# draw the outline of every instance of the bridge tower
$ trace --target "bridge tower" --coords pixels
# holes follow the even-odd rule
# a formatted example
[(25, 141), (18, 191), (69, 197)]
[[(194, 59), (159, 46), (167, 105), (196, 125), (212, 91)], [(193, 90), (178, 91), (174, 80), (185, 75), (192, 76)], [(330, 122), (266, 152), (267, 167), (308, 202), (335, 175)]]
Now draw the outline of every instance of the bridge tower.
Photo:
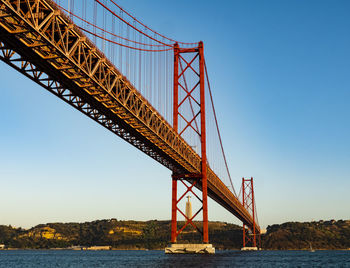
[[(253, 183), (253, 177), (249, 178), (244, 178), (243, 176), (242, 181), (242, 201), (244, 208), (248, 210), (248, 212), (252, 215), (253, 219), (253, 228), (248, 228), (243, 222), (243, 246), (242, 250), (257, 250), (260, 245), (260, 234), (257, 234), (256, 227), (257, 222), (256, 215), (255, 201)], [(257, 239), (258, 241), (258, 246), (257, 243)]]
[[(205, 92), (205, 83), (203, 42), (201, 40), (195, 48), (180, 48), (177, 42), (174, 46), (174, 70), (173, 123), (173, 128), (182, 138), (184, 133), (188, 129), (192, 129), (200, 139), (201, 167), (201, 173), (187, 173), (183, 174), (173, 173), (172, 178), (172, 206), (171, 229), (171, 247), (166, 248), (166, 253), (214, 253), (215, 250), (209, 242), (208, 227), (208, 212), (207, 171), (206, 136)], [(187, 193), (192, 193), (202, 204), (201, 208), (190, 218), (177, 206)], [(202, 244), (177, 244), (177, 237), (190, 223), (202, 236)], [(186, 102), (189, 103), (192, 111), (192, 118), (187, 118), (181, 109)], [(186, 221), (184, 225), (178, 231), (177, 224), (177, 216), (178, 212), (183, 215)], [(186, 76), (190, 71), (196, 80), (192, 87), (188, 88), (186, 80)], [(202, 229), (195, 225), (194, 219), (202, 211)], [(184, 184), (186, 191), (178, 198), (178, 183)], [(198, 196), (193, 190), (194, 185), (202, 190), (202, 197)], [(179, 120), (182, 120), (186, 123), (180, 128)], [(197, 122), (198, 118), (200, 121), (199, 127)], [(187, 54), (187, 59), (183, 56)]]

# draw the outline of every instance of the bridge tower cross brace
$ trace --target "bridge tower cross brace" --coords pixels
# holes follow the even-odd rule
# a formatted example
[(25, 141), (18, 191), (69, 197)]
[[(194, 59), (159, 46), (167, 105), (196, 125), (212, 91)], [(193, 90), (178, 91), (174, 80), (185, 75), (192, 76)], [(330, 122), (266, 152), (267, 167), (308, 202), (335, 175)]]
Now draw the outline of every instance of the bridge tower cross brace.
[[(209, 243), (208, 226), (208, 207), (207, 202), (208, 198), (207, 189), (207, 165), (206, 142), (206, 126), (205, 103), (205, 84), (204, 59), (203, 42), (198, 42), (198, 47), (192, 48), (180, 48), (177, 42), (174, 46), (174, 71), (173, 122), (173, 129), (181, 136), (187, 129), (191, 129), (200, 137), (201, 151), (201, 173), (197, 174), (179, 174), (173, 173), (172, 178), (172, 210), (171, 233), (171, 243), (177, 243), (177, 237), (187, 225), (191, 224), (196, 230), (202, 234), (202, 239), (204, 244)], [(190, 191), (202, 204), (202, 207), (193, 215), (191, 219), (187, 218), (178, 206), (179, 201)], [(185, 118), (181, 111), (181, 107), (186, 101), (189, 103), (193, 112), (192, 105), (199, 106), (199, 111), (193, 114), (192, 118)], [(198, 83), (195, 84), (193, 88), (189, 88), (186, 82), (185, 73), (192, 70), (198, 78)], [(194, 224), (193, 219), (202, 211), (203, 217), (203, 229), (201, 230)], [(186, 218), (186, 223), (181, 229), (177, 230), (177, 212), (179, 212)], [(178, 182), (181, 182), (187, 189), (183, 195), (179, 198), (177, 196), (177, 188)], [(193, 192), (192, 188), (200, 183), (201, 183), (202, 195), (201, 198)], [(181, 118), (186, 122), (185, 127), (179, 130), (179, 119)], [(187, 60), (182, 55), (186, 53), (191, 53), (191, 59)], [(197, 125), (197, 119), (200, 115), (200, 126)], [(194, 64), (197, 63), (197, 57), (199, 66), (195, 68)], [(199, 97), (195, 92), (199, 88)], [(179, 90), (183, 91), (185, 94), (179, 94)], [(193, 182), (188, 186), (188, 181)], [(195, 71), (199, 68), (199, 72)]]

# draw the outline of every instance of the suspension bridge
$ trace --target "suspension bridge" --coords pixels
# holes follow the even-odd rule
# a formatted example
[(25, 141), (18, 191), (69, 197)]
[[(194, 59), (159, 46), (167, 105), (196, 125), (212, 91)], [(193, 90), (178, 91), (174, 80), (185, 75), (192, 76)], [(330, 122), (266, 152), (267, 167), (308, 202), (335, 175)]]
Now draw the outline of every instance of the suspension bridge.
[[(4, 62), (129, 143), (172, 171), (171, 247), (167, 250), (174, 253), (186, 251), (186, 245), (178, 247), (177, 238), (186, 227), (191, 226), (201, 234), (204, 247), (199, 247), (199, 252), (214, 252), (209, 243), (208, 224), (208, 196), (243, 222), (243, 247), (247, 246), (256, 247), (259, 240), (260, 229), (257, 218), (252, 178), (243, 178), (240, 194), (235, 192), (229, 171), (217, 120), (204, 54), (204, 42), (191, 43), (181, 42), (167, 37), (153, 30), (121, 7), (113, 0), (76, 1), (72, 0), (0, 0), (0, 59)], [(179, 202), (190, 192), (202, 206), (188, 218), (179, 206)], [(178, 226), (178, 214), (185, 218), (184, 225)], [(185, 186), (183, 194), (178, 192), (178, 184)]]

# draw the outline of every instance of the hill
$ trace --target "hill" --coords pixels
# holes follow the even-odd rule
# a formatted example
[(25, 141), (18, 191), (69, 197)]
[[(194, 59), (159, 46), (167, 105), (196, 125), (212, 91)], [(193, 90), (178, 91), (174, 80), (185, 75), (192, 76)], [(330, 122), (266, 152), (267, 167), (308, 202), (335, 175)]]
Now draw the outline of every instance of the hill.
[[(0, 244), (4, 244), (10, 248), (30, 248), (34, 249), (67, 248), (74, 246), (110, 246), (115, 249), (164, 249), (170, 241), (170, 221), (120, 221), (116, 219), (100, 220), (91, 222), (77, 223), (55, 223), (41, 224), (29, 229), (15, 228), (8, 226), (0, 225)], [(314, 249), (350, 249), (350, 221), (341, 220), (337, 221), (332, 221), (304, 222), (290, 222), (268, 226), (266, 234), (262, 236), (262, 248), (272, 250), (295, 249), (309, 249), (311, 244)], [(222, 222), (209, 222), (210, 242), (218, 249), (240, 249), (242, 245), (242, 232), (240, 226)], [(177, 241), (184, 243), (201, 243), (201, 236), (189, 225)], [(179, 226), (183, 226), (184, 222), (179, 222)], [(195, 223), (201, 228), (200, 223)]]
[[(97, 246), (108, 245), (116, 249), (164, 249), (170, 241), (170, 221), (159, 221), (155, 220), (149, 221), (119, 221), (115, 219), (109, 220), (100, 220), (91, 222), (79, 223), (55, 223), (41, 224), (27, 230), (20, 228), (14, 228), (10, 226), (0, 226), (0, 242), (11, 248), (33, 248), (37, 249), (56, 248), (65, 248), (78, 245), (85, 246)], [(231, 224), (220, 222), (209, 222), (210, 241), (218, 248), (227, 249), (241, 248), (241, 227)], [(200, 243), (201, 239), (200, 235), (189, 225), (177, 241), (187, 243), (191, 242)], [(179, 222), (179, 226), (183, 226), (183, 222)], [(201, 224), (197, 223), (198, 227)]]
[(336, 220), (325, 221), (321, 221), (315, 222), (289, 222), (278, 225), (272, 225), (267, 227), (267, 233), (263, 237), (263, 249), (270, 249), (279, 250), (286, 249), (309, 249), (311, 244), (313, 249), (350, 249), (350, 220), (344, 221), (345, 220), (334, 221)]

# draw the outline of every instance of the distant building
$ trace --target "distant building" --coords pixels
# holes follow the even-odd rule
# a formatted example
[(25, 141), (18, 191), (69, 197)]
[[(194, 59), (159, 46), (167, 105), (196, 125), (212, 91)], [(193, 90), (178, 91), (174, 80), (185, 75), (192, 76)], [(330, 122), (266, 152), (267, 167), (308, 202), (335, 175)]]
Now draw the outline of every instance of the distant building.
[(111, 250), (112, 247), (110, 246), (90, 246), (92, 247), (86, 247), (82, 249), (84, 250)]
[(74, 250), (82, 250), (83, 247), (79, 245), (75, 246), (72, 245), (69, 249)]

